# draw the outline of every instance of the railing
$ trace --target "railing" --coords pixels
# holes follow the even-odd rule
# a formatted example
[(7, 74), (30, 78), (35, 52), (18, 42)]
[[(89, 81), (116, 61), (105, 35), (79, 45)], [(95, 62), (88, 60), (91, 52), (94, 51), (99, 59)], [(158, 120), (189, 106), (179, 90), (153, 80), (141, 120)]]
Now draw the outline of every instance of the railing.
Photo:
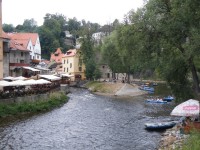
[(25, 63), (9, 63), (10, 66), (29, 66), (29, 64)]

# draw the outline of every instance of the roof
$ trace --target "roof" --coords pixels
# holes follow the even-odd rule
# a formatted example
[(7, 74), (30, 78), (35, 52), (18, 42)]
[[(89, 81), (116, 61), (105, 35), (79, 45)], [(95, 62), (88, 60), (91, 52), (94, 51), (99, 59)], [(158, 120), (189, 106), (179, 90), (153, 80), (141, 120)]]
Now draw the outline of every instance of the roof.
[(40, 71), (40, 70), (30, 67), (24, 67), (22, 68), (27, 69), (33, 71)]
[(21, 45), (21, 44), (14, 40), (10, 40), (10, 46), (11, 50), (18, 50), (25, 51), (29, 52), (29, 50)]
[(22, 86), (31, 85), (46, 84), (50, 84), (51, 82), (44, 79), (35, 80), (31, 79), (29, 80), (18, 80), (10, 82), (6, 81), (0, 81), (0, 87), (11, 86)]
[(36, 45), (36, 41), (39, 36), (38, 33), (8, 33), (8, 35), (11, 39), (24, 41), (24, 40), (28, 41), (31, 40), (32, 44), (35, 45)]
[(48, 80), (53, 81), (60, 80), (62, 78), (52, 75), (39, 75), (40, 78), (44, 78)]
[(61, 50), (62, 49), (58, 48), (57, 49), (55, 53), (51, 53), (51, 56), (50, 60), (53, 61), (53, 60), (57, 63), (61, 63), (62, 62), (62, 58), (64, 55)]
[(77, 52), (77, 50), (75, 49), (70, 49), (70, 51), (69, 49), (63, 57), (68, 57), (75, 56)]
[(5, 39), (10, 39), (10, 38), (3, 30), (2, 32), (2, 37)]

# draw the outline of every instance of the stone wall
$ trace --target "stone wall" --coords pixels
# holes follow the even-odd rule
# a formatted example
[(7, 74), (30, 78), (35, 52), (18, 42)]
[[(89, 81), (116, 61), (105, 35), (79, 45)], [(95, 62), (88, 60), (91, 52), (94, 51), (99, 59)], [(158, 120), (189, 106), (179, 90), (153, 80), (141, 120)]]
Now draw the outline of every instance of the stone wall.
[(8, 104), (13, 103), (28, 102), (33, 102), (39, 100), (47, 100), (50, 96), (50, 94), (48, 93), (44, 93), (46, 94), (40, 94), (28, 96), (19, 97), (6, 99), (0, 99), (0, 103)]

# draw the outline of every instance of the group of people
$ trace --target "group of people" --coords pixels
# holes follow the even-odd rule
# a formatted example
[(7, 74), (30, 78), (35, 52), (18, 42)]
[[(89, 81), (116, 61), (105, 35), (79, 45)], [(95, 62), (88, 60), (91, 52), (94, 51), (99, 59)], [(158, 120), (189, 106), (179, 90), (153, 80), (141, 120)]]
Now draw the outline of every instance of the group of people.
[(186, 133), (186, 134), (190, 132), (192, 125), (193, 122), (198, 121), (198, 118), (194, 117), (188, 117), (190, 116), (186, 117), (183, 119), (182, 120), (182, 121), (179, 126), (180, 126), (180, 132), (182, 133)]

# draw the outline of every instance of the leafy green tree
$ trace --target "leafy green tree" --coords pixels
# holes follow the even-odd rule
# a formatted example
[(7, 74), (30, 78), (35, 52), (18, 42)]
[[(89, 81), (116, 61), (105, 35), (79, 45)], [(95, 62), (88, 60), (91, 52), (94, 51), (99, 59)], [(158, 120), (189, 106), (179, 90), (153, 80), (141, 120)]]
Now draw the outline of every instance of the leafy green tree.
[(40, 40), (42, 49), (42, 53), (43, 57), (49, 59), (51, 53), (55, 51), (58, 47), (60, 47), (66, 51), (69, 49), (65, 43), (65, 35), (64, 31), (65, 31), (67, 27), (66, 26), (67, 20), (66, 22), (66, 17), (61, 14), (46, 14), (45, 18), (44, 16), (44, 21), (43, 25), (39, 27), (38, 31), (40, 36)]
[(95, 66), (94, 77), (95, 80), (97, 80), (101, 78), (101, 73), (98, 67)]
[[(181, 1), (175, 0), (172, 1), (168, 0), (164, 1), (160, 0), (149, 0), (144, 8), (140, 9), (136, 12), (130, 12), (126, 15), (125, 24), (128, 26), (133, 26), (134, 28), (127, 31), (123, 29), (120, 35), (121, 39), (119, 39), (121, 48), (128, 48), (124, 46), (130, 45), (132, 47), (129, 41), (137, 41), (135, 49), (134, 54), (136, 57), (132, 58), (135, 60), (138, 60), (133, 63), (138, 63), (143, 69), (148, 67), (156, 70), (168, 83), (171, 87), (174, 92), (179, 98), (183, 100), (189, 97), (192, 97), (190, 82), (190, 77), (192, 78), (194, 91), (197, 93), (199, 92), (199, 81), (195, 64), (194, 60), (199, 57), (199, 43), (197, 42), (200, 36), (199, 23), (200, 18), (199, 15), (200, 12), (198, 8), (200, 2), (196, 0), (191, 2), (186, 0)], [(129, 39), (127, 35), (131, 36)], [(132, 33), (134, 29), (135, 33)], [(143, 59), (143, 65), (141, 62)]]
[(2, 27), (4, 32), (14, 32), (15, 28), (12, 24), (3, 24), (3, 26)]
[(31, 19), (25, 19), (22, 25), (17, 25), (16, 27), (16, 31), (19, 32), (26, 32), (33, 33), (37, 31), (37, 23), (33, 18)]
[(81, 52), (82, 50), (83, 63), (85, 64), (86, 68), (85, 75), (86, 73), (86, 78), (90, 80), (93, 80), (98, 77), (98, 72), (96, 63), (95, 59), (94, 50), (94, 46), (91, 35), (89, 31), (89, 28), (88, 30), (88, 34), (82, 39)]
[(102, 56), (102, 63), (106, 63), (112, 71), (113, 73), (117, 73), (124, 72), (124, 66), (121, 59), (120, 60), (120, 55), (119, 50), (117, 44), (117, 32), (115, 31), (113, 32), (112, 32), (110, 36), (106, 37), (103, 44), (101, 48)]

